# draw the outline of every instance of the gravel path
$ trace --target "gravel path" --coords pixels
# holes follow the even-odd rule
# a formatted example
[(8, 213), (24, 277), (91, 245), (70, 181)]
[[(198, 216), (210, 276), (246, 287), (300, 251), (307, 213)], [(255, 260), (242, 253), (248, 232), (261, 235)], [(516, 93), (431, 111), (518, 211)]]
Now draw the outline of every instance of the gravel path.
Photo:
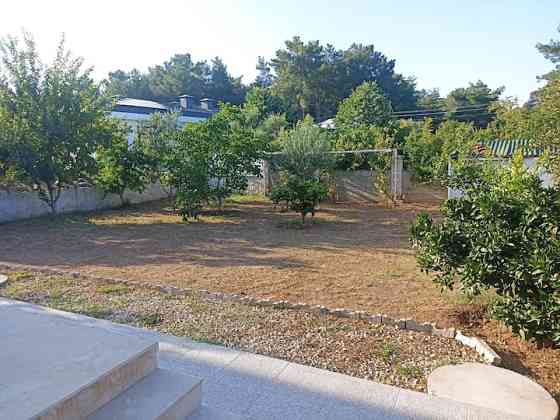
[(212, 302), (198, 296), (179, 297), (139, 288), (36, 273), (10, 272), (8, 283), (0, 289), (0, 295), (69, 311), (77, 312), (122, 323), (151, 328), (163, 332), (279, 358), (286, 360), (415, 390), (424, 391), (428, 374), (441, 365), (478, 360), (478, 354), (453, 340), (382, 326), (372, 325), (364, 321), (340, 319), (297, 311), (255, 307), (234, 303)]

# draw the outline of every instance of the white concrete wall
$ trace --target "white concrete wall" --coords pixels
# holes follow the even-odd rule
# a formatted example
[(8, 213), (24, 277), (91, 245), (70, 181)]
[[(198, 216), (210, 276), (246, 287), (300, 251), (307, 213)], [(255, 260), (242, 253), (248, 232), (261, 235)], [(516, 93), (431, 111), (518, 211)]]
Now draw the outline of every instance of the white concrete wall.
[[(524, 166), (536, 172), (546, 188), (554, 185), (554, 181), (552, 175), (541, 168), (538, 167), (538, 158), (534, 157), (530, 157), (528, 158), (524, 158)], [(448, 198), (459, 198), (463, 195), (463, 191), (456, 189), (448, 188)], [(451, 174), (452, 169), (449, 165), (449, 173)], [(510, 162), (509, 160), (504, 162)]]
[[(120, 198), (116, 195), (111, 194), (104, 197), (103, 192), (97, 188), (89, 187), (79, 187), (75, 188), (70, 188), (63, 191), (57, 203), (57, 213), (67, 213), (99, 210), (119, 207), (121, 204)], [(50, 209), (46, 203), (39, 199), (36, 193), (26, 192), (10, 192), (0, 191), (0, 223), (43, 216), (50, 214)], [(161, 199), (167, 197), (166, 193), (159, 184), (153, 184), (148, 186), (142, 194), (128, 191), (125, 194), (125, 198), (131, 203), (137, 203), (151, 201)]]

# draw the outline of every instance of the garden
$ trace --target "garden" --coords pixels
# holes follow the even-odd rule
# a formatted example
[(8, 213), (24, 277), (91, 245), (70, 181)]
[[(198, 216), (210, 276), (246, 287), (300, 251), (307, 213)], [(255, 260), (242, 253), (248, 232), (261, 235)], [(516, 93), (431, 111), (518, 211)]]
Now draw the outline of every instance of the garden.
[[(255, 86), (240, 105), (222, 103), (218, 112), (206, 121), (179, 127), (176, 113), (156, 114), (136, 131), (133, 143), (128, 142), (129, 127), (107, 115), (114, 100), (61, 46), (52, 66), (40, 64), (32, 39), (26, 37), (24, 50), (13, 40), (3, 43), (3, 72), (0, 82), (0, 183), (5, 190), (35, 194), (51, 209), (52, 216), (1, 225), (0, 262), (9, 279), (0, 289), (0, 295), (258, 352), (423, 391), (427, 374), (439, 365), (481, 359), (477, 353), (443, 337), (370, 323), (357, 317), (292, 310), (285, 303), (317, 306), (380, 314), (388, 319), (430, 322), (484, 338), (502, 357), (504, 366), (532, 377), (560, 398), (560, 324), (560, 189), (543, 185), (538, 173), (524, 167), (521, 154), (500, 165), (484, 149), (485, 141), (496, 138), (527, 138), (542, 154), (540, 166), (557, 178), (560, 174), (557, 150), (560, 137), (560, 77), (552, 77), (538, 94), (538, 105), (522, 108), (478, 84), (470, 86), (463, 96), (483, 93), (490, 102), (492, 120), (465, 122), (463, 114), (449, 111), (441, 120), (404, 118), (394, 113), (391, 101), (375, 81), (360, 82), (338, 106), (334, 131), (321, 128), (308, 114), (291, 121), (287, 113), (277, 113), (278, 98), (272, 89)], [(386, 175), (391, 163), (385, 154), (361, 154), (359, 150), (398, 150), (417, 181), (435, 183), (462, 191), (461, 197), (441, 202), (441, 207), (396, 201), (390, 192)], [(330, 201), (333, 170), (377, 170), (376, 188), (381, 198), (377, 203), (338, 203)], [(62, 191), (86, 185), (120, 198), (122, 207), (101, 212), (61, 215), (59, 201)], [(277, 174), (267, 196), (246, 196), (249, 176), (261, 176), (265, 160)], [(125, 191), (142, 192), (154, 182), (167, 191), (169, 199), (132, 206), (126, 199)], [(257, 306), (243, 303), (242, 298), (267, 298), (280, 304)], [(227, 294), (238, 297), (234, 302), (215, 297)]]

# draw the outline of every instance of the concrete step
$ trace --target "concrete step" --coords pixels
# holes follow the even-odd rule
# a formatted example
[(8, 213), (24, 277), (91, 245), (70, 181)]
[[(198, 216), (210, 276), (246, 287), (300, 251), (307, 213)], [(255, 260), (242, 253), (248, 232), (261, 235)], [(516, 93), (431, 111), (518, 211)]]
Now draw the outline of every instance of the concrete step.
[(0, 341), (2, 348), (0, 355), (0, 419), (21, 420), (65, 420), (85, 418), (103, 406), (156, 369), (158, 360), (158, 342), (122, 334), (113, 325), (81, 316), (0, 299), (0, 316), (2, 326), (0, 330)]
[(202, 380), (165, 369), (159, 368), (89, 417), (88, 420), (183, 420), (199, 409), (201, 403), (202, 391)]

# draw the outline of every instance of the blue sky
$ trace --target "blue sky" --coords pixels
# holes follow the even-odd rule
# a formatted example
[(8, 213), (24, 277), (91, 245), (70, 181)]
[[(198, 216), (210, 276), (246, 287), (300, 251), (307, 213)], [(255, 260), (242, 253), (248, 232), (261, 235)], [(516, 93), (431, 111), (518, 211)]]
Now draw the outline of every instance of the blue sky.
[(306, 40), (318, 39), (344, 49), (354, 42), (370, 44), (397, 61), (397, 70), (403, 74), (416, 76), (419, 88), (440, 88), (442, 94), (480, 78), (492, 87), (505, 85), (505, 95), (518, 97), (522, 101), (526, 100), (530, 91), (539, 87), (535, 76), (547, 72), (552, 66), (535, 49), (535, 43), (560, 37), (556, 29), (560, 22), (560, 0), (514, 0), (426, 1), (306, 0), (261, 1), (253, 0), (167, 0), (163, 1), (145, 0), (50, 1), (12, 0), (3, 5), (0, 20), (0, 35), (16, 34), (23, 28), (34, 34), (46, 59), (51, 57), (59, 34), (65, 31), (70, 49), (86, 59), (86, 63), (95, 67), (96, 78), (104, 78), (109, 70), (138, 68), (142, 69), (165, 60), (174, 53), (189, 52), (197, 59), (208, 59), (217, 55), (222, 57), (234, 75), (243, 75), (247, 83), (254, 78), (257, 55), (271, 57), (286, 39), (298, 34)]

